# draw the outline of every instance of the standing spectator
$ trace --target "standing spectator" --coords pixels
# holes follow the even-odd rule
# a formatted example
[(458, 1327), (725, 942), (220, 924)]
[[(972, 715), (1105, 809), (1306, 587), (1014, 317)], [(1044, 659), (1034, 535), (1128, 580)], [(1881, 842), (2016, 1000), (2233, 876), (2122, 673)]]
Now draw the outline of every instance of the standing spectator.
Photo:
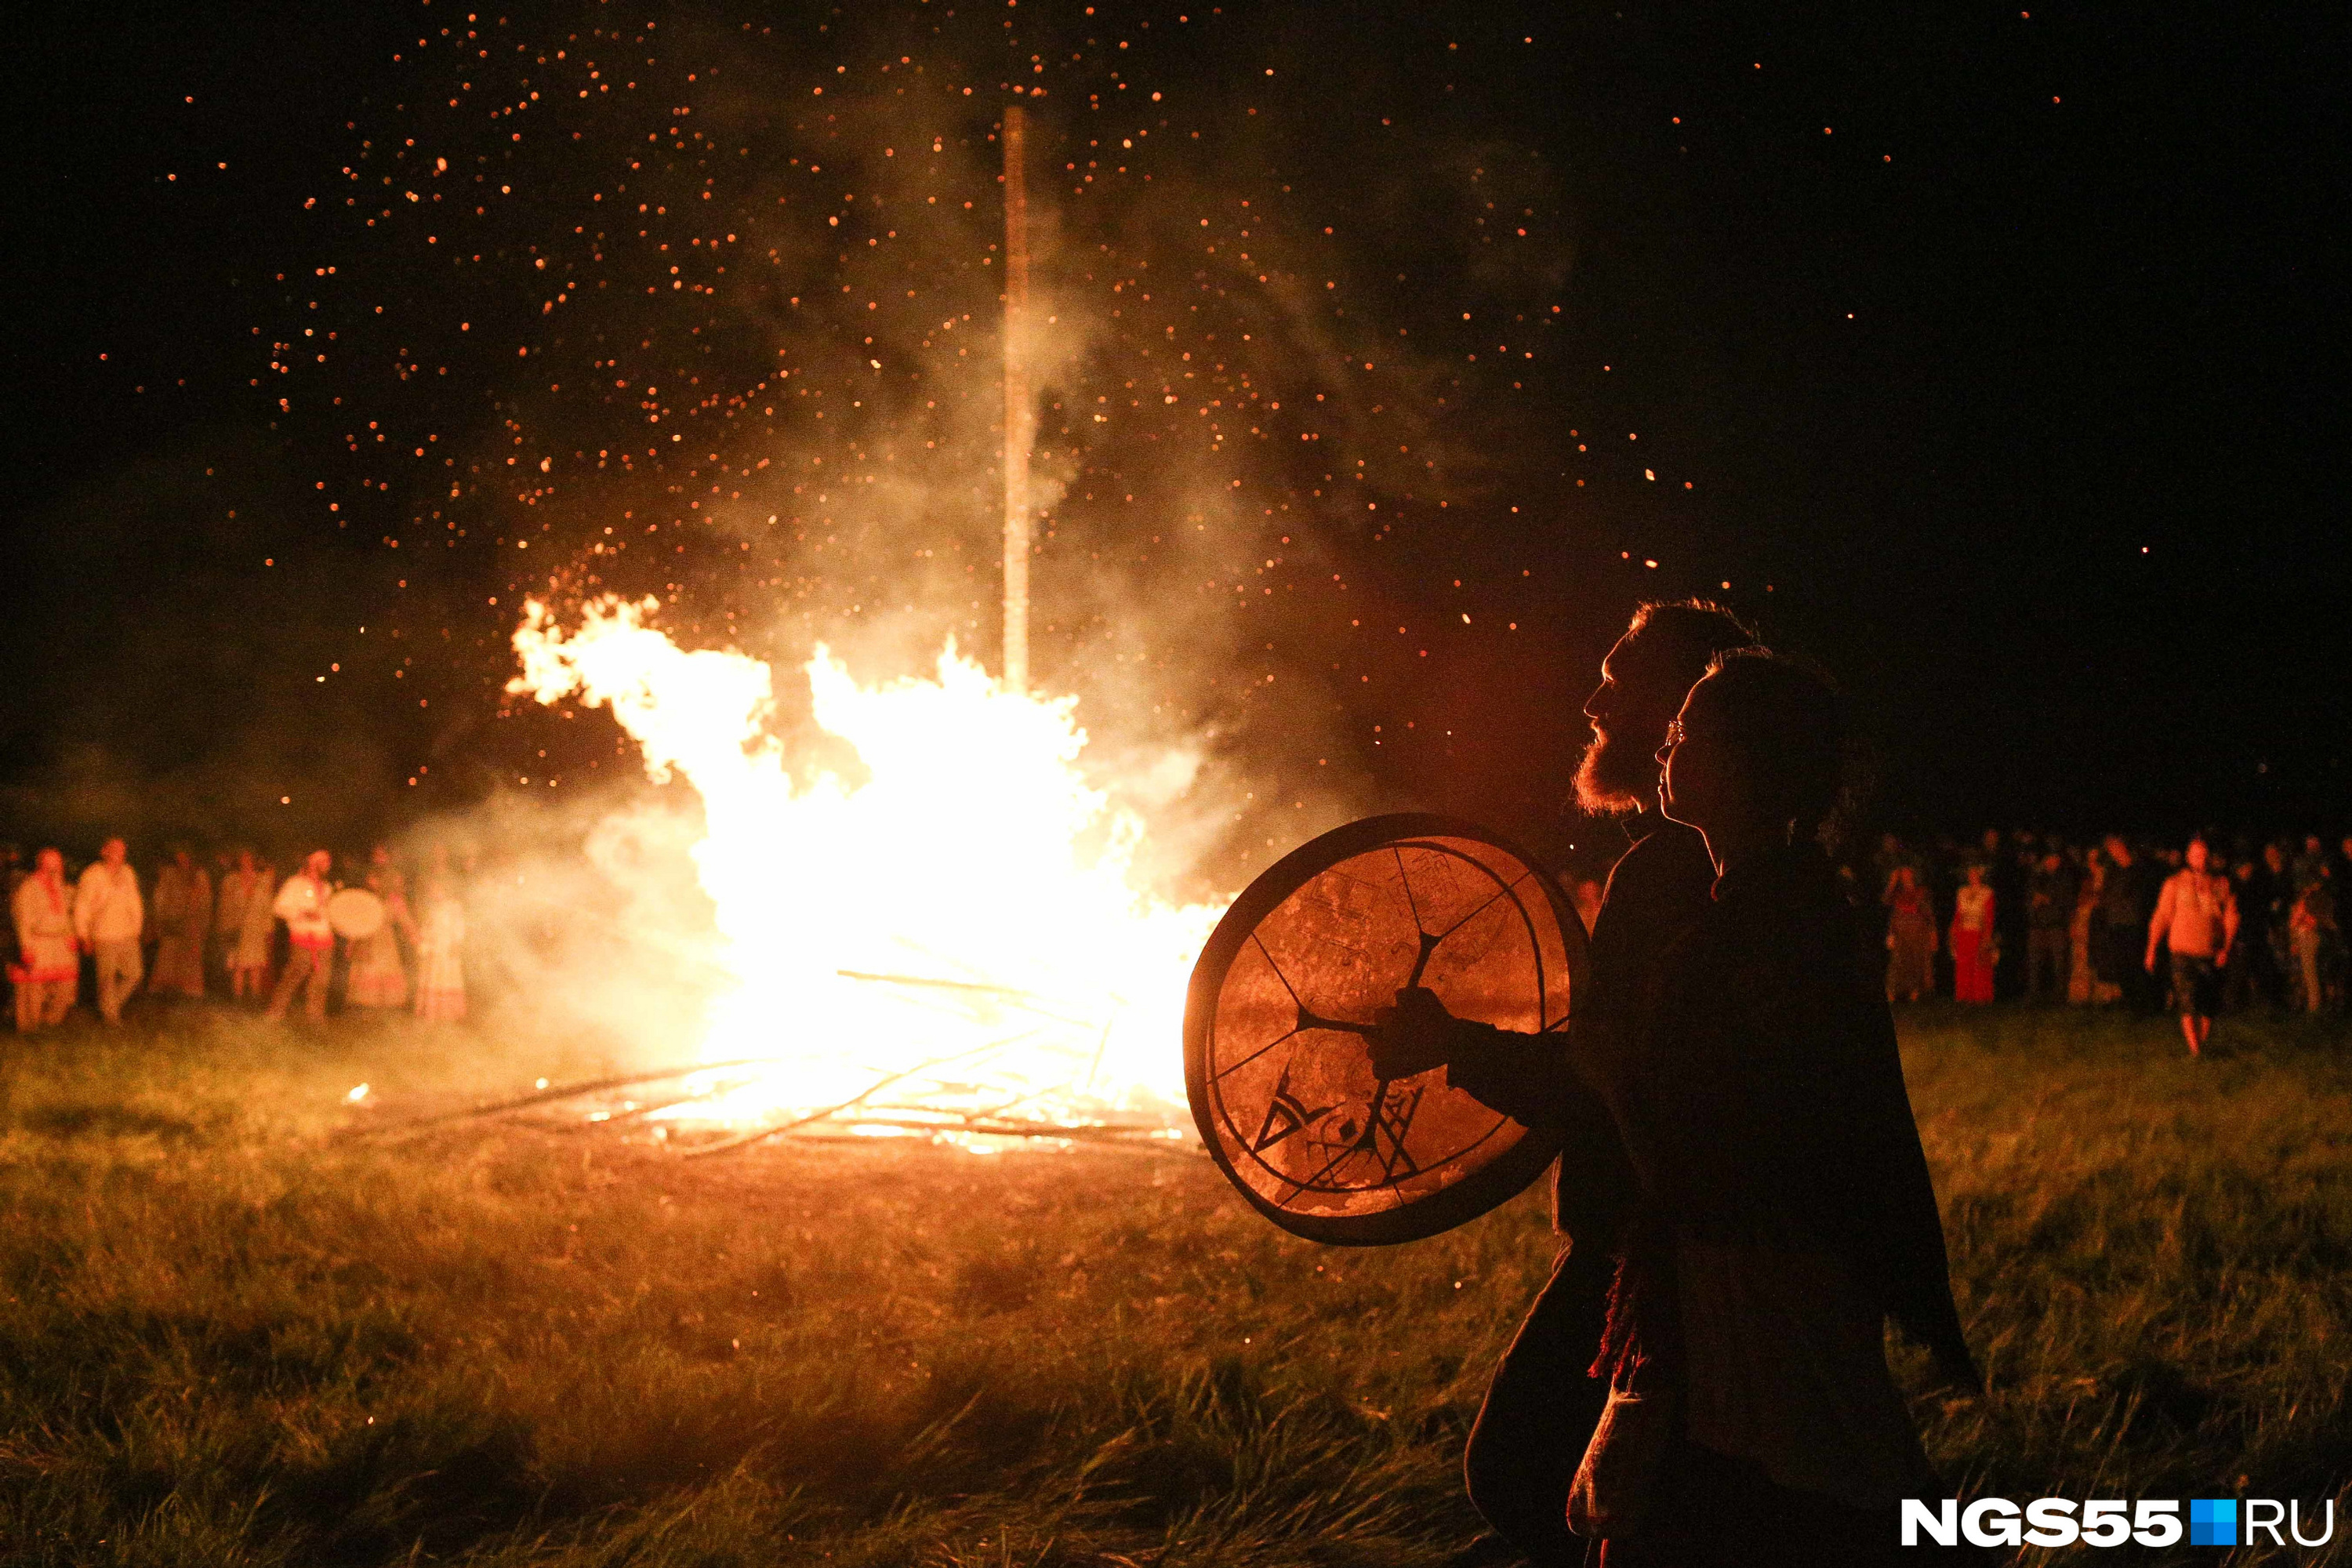
[(2066, 999), (2073, 1005), (2104, 1004), (2115, 1000), (2119, 993), (2099, 977), (2095, 956), (2107, 868), (2103, 852), (2095, 846), (2085, 853), (2084, 875), (2078, 886), (2069, 927), (2071, 968)]
[(1882, 900), (1888, 911), (1886, 945), (1889, 955), (1886, 987), (1889, 1001), (1916, 1001), (1934, 990), (1933, 962), (1938, 941), (1936, 919), (1926, 891), (1919, 886), (1916, 868), (1909, 861), (1896, 860), (1890, 870)]
[(462, 963), (466, 928), (464, 912), (447, 870), (446, 854), (436, 853), (423, 884), (421, 923), (417, 939), (417, 978), (415, 1010), (419, 1019), (457, 1022), (466, 1017), (467, 1001)]
[(2328, 857), (2320, 836), (2315, 833), (2305, 835), (2301, 851), (2295, 856), (2291, 869), (2292, 879), (2297, 894), (2320, 881), (2328, 874)]
[(404, 883), (385, 846), (378, 845), (373, 850), (364, 885), (383, 902), (384, 921), (373, 935), (350, 943), (346, 1000), (351, 1005), (390, 1009), (405, 1005), (409, 999), (409, 982), (400, 949), (404, 936), (413, 944), (418, 932), (405, 895)]
[(2152, 912), (2153, 900), (2145, 888), (2146, 872), (2122, 835), (2109, 835), (2105, 841), (2107, 862), (2097, 925), (2094, 933), (2094, 961), (2100, 982), (2115, 987), (2119, 996), (2137, 1010), (2146, 1007), (2147, 997), (2139, 960), (2147, 923)]
[(2069, 993), (2071, 964), (2071, 924), (2074, 911), (2075, 887), (2063, 855), (2054, 847), (2043, 853), (2027, 882), (2027, 990), (2033, 1000), (2063, 1000)]
[(2165, 881), (2148, 931), (2144, 967), (2155, 974), (2160, 947), (2168, 949), (2172, 1003), (2192, 1057), (2200, 1056), (2220, 1003), (2220, 968), (2228, 963), (2230, 950), (2237, 936), (2240, 916), (2229, 878), (2210, 870), (2209, 846), (2202, 837), (2192, 838), (2187, 847), (2184, 868)]
[(1994, 1000), (1994, 974), (1999, 956), (1996, 894), (1987, 881), (1987, 868), (1981, 861), (1970, 860), (1965, 868), (1965, 883), (1955, 892), (1954, 911), (1948, 932), (1954, 970), (1954, 997), (1963, 1004), (1987, 1004)]
[(148, 985), (152, 993), (174, 992), (185, 997), (201, 999), (205, 987), (205, 945), (212, 917), (212, 889), (208, 875), (184, 844), (173, 846), (170, 859), (158, 874), (152, 895), (156, 951)]
[[(0, 899), (5, 899), (13, 910), (16, 891), (28, 875), (21, 861), (21, 850), (15, 843), (0, 844)], [(18, 960), (18, 949), (12, 923), (7, 929), (0, 929), (0, 959), (14, 966)]]
[[(2032, 833), (2017, 829), (2005, 837), (1989, 832), (1988, 880), (1995, 894), (1997, 951), (2030, 957), (2031, 937), (2029, 887), (2041, 856)], [(1995, 970), (1996, 996), (2009, 1000), (2030, 994), (2032, 979), (2029, 963), (2011, 963)]]
[(243, 851), (220, 850), (215, 855), (214, 909), (206, 946), (205, 963), (207, 977), (216, 976), (230, 982), (233, 952), (244, 918), (245, 907), (257, 882), (248, 875), (247, 881), (239, 883), (240, 868), (249, 864), (249, 857)]
[(328, 879), (333, 859), (328, 851), (319, 848), (307, 857), (302, 869), (288, 879), (273, 900), (272, 912), (288, 924), (290, 946), (287, 965), (272, 995), (266, 1016), (272, 1022), (283, 1019), (297, 991), (305, 991), (305, 1013), (314, 1022), (324, 1021), (335, 938), (325, 910), (332, 890)]
[(11, 900), (13, 930), (19, 957), (9, 972), (15, 985), (16, 1027), (26, 1034), (61, 1023), (73, 1005), (80, 974), (72, 895), (66, 887), (61, 852), (46, 847), (37, 854), (35, 872), (19, 883)]
[(261, 996), (268, 988), (271, 942), (276, 924), (273, 904), (274, 867), (257, 860), (251, 850), (239, 850), (237, 879), (242, 888), (239, 922), (228, 961), (232, 996), (238, 999)]
[(84, 950), (95, 956), (97, 999), (101, 1016), (109, 1025), (120, 1025), (125, 1000), (135, 991), (142, 974), (141, 939), (145, 924), (145, 910), (135, 871), (127, 863), (127, 844), (119, 837), (105, 841), (100, 859), (85, 868), (77, 886), (73, 915), (77, 936)]
[(2265, 959), (2272, 1002), (2291, 1007), (2295, 998), (2296, 973), (2290, 920), (2297, 891), (2293, 880), (2285, 842), (2275, 839), (2263, 847), (2260, 878), (2264, 895), (2261, 914), (2266, 954)]
[(2301, 1007), (2307, 1013), (2317, 1014), (2327, 1005), (2329, 987), (2328, 969), (2338, 933), (2335, 891), (2327, 868), (2323, 864), (2315, 881), (2301, 889), (2289, 913), (2288, 925)]

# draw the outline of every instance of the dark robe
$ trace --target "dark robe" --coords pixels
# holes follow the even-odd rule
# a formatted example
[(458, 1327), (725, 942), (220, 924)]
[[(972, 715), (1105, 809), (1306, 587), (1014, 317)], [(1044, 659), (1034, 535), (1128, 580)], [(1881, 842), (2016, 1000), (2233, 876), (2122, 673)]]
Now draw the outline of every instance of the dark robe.
[[(1604, 1329), (1618, 1235), (1635, 1186), (1612, 1112), (1570, 1069), (1565, 1052), (1541, 1058), (1531, 1073), (1524, 1048), (1502, 1053), (1466, 1050), (1448, 1070), (1450, 1081), (1526, 1125), (1559, 1128), (1566, 1138), (1554, 1184), (1553, 1220), (1568, 1243), (1496, 1372), (1465, 1453), (1465, 1478), (1472, 1500), (1492, 1525), (1538, 1564), (1580, 1563), (1585, 1544), (1568, 1531), (1565, 1521), (1567, 1493), (1607, 1396), (1607, 1381), (1590, 1375)], [(1587, 992), (1570, 998), (1576, 1029), (1601, 1024), (1646, 1038), (1667, 954), (1679, 935), (1706, 915), (1715, 872), (1700, 834), (1650, 814), (1628, 822), (1633, 845), (1612, 869), (1590, 942)]]
[[(1978, 1384), (1950, 1292), (1944, 1234), (1904, 1081), (1891, 1015), (1875, 975), (1854, 957), (1853, 914), (1819, 851), (1806, 846), (1770, 852), (1735, 867), (1717, 886), (1714, 909), (1672, 953), (1652, 1039), (1617, 1058), (1608, 1088), (1643, 1184), (1640, 1205), (1629, 1221), (1602, 1362), (1636, 1388), (1679, 1387), (1695, 1428), (1702, 1392), (1686, 1374), (1703, 1364), (1745, 1368), (1741, 1349), (1769, 1346), (1791, 1325), (1783, 1318), (1726, 1333), (1720, 1312), (1708, 1319), (1709, 1345), (1685, 1344), (1682, 1291), (1721, 1304), (1741, 1295), (1683, 1275), (1684, 1260), (1722, 1258), (1724, 1246), (1794, 1247), (1832, 1256), (1843, 1265), (1836, 1298), (1798, 1307), (1806, 1322), (1828, 1325), (1853, 1308), (1895, 1320), (1959, 1384)], [(1909, 1561), (1896, 1547), (1895, 1501), (1843, 1501), (1773, 1479), (1782, 1469), (1822, 1474), (1843, 1458), (1853, 1473), (1901, 1469), (1898, 1447), (1925, 1472), (1874, 1333), (1842, 1363), (1844, 1394), (1876, 1385), (1901, 1445), (1884, 1431), (1837, 1431), (1803, 1420), (1772, 1424), (1798, 1435), (1788, 1450), (1727, 1452), (1683, 1436), (1664, 1465), (1654, 1527), (1631, 1540), (1608, 1542), (1603, 1568), (1706, 1568), (1755, 1561), (1756, 1544), (1800, 1516), (1809, 1521), (1805, 1560), (1823, 1566)], [(1841, 1401), (1802, 1402), (1786, 1408), (1804, 1415)]]
[(1880, 987), (1853, 962), (1852, 915), (1825, 858), (1809, 846), (1761, 854), (1722, 878), (1709, 916), (1676, 944), (1651, 1039), (1612, 1092), (1645, 1196), (1666, 1223), (1702, 1233), (1738, 1230), (1759, 1207), (1843, 1260), (1886, 1313), (1952, 1370), (1971, 1364), (1951, 1295), (1942, 1226), (1905, 1082), (1892, 1017)]

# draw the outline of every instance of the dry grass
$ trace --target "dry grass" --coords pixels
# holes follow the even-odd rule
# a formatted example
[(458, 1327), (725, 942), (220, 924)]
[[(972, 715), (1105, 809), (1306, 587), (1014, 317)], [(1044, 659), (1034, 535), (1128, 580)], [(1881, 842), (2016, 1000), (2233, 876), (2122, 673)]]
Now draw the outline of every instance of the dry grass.
[[(691, 1163), (599, 1135), (468, 1122), (412, 1141), (350, 1136), (350, 1125), (604, 1067), (542, 1047), (352, 1024), (312, 1037), (202, 1012), (9, 1047), (13, 1098), (0, 1134), (0, 1555), (16, 1563), (1135, 1564), (1438, 1564), (1476, 1532), (1455, 1477), (1460, 1445), (1492, 1359), (1550, 1259), (1538, 1197), (1410, 1248), (1341, 1253), (1291, 1240), (1252, 1217), (1199, 1155), (1111, 1150), (985, 1157), (916, 1147), (789, 1147)], [(1972, 1489), (2015, 1496), (2218, 1495), (2245, 1476), (2256, 1495), (2339, 1498), (2352, 1465), (2344, 1369), (2352, 1325), (2352, 1075), (2336, 1039), (2240, 1026), (2244, 1055), (2199, 1065), (2175, 1060), (2159, 1024), (2016, 1014), (1912, 1027), (1912, 1076), (1953, 1236), (1964, 1314), (1997, 1386), (1989, 1401), (1921, 1409), (1936, 1456)], [(355, 1111), (341, 1095), (363, 1079), (390, 1107)]]

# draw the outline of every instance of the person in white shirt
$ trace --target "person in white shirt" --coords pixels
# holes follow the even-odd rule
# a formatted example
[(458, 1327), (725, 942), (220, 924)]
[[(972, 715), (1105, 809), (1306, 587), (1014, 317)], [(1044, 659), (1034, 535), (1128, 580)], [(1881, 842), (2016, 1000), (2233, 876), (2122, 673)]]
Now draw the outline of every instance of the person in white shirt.
[(113, 837), (103, 844), (100, 860), (86, 868), (76, 889), (73, 917), (77, 939), (96, 958), (97, 998), (101, 1016), (110, 1024), (120, 1024), (124, 1001), (135, 991), (143, 973), (140, 942), (144, 927), (144, 908), (135, 871), (127, 865), (127, 845), (121, 837)]
[(269, 1003), (267, 1016), (272, 1021), (283, 1019), (297, 990), (306, 987), (305, 1012), (312, 1021), (324, 1021), (335, 938), (325, 910), (333, 889), (327, 878), (332, 863), (330, 852), (320, 848), (308, 855), (302, 869), (285, 880), (273, 903), (273, 913), (288, 924), (290, 943), (288, 963)]
[(64, 881), (62, 855), (56, 848), (44, 848), (37, 857), (35, 872), (19, 885), (12, 900), (12, 914), (20, 956), (10, 974), (16, 984), (16, 1026), (26, 1034), (61, 1023), (74, 1004), (79, 978), (79, 956), (73, 917), (73, 893)]

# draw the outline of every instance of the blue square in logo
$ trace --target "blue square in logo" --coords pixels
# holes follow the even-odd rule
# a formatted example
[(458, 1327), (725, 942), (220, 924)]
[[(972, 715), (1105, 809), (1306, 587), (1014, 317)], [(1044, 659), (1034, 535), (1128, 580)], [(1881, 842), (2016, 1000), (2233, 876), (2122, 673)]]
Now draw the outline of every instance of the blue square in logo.
[(2189, 1500), (2189, 1544), (2197, 1546), (2233, 1546), (2237, 1544), (2237, 1500), (2233, 1499), (2194, 1499)]

